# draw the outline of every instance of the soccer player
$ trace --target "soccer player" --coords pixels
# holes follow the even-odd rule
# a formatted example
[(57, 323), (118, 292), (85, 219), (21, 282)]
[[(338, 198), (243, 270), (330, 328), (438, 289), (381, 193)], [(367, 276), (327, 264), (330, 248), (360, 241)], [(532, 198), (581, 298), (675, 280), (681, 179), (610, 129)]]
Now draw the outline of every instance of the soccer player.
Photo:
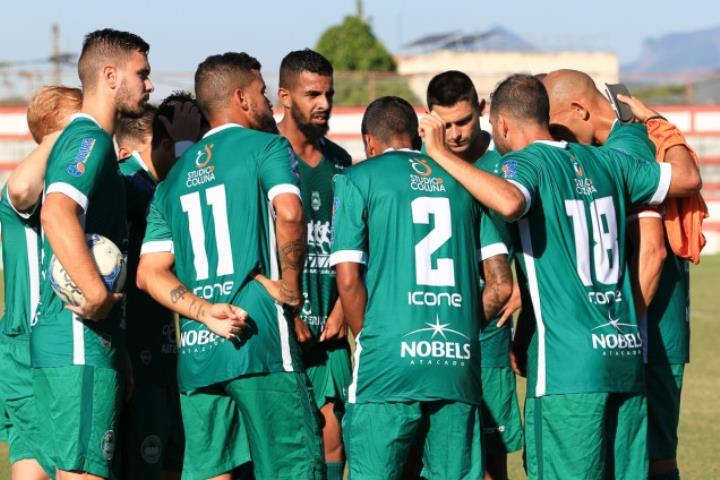
[[(178, 368), (181, 407), (186, 439), (183, 478), (230, 478), (230, 471), (252, 458), (257, 479), (312, 479), (324, 477), (320, 431), (307, 377), (301, 367), (299, 347), (292, 332), (292, 318), (286, 315), (280, 302), (290, 311), (301, 307), (301, 275), (306, 253), (305, 226), (297, 181), (291, 165), (292, 151), (286, 139), (266, 132), (277, 133), (258, 60), (246, 54), (232, 52), (208, 57), (196, 70), (195, 89), (199, 106), (212, 128), (179, 159), (165, 180), (158, 185), (148, 216), (148, 224), (138, 271), (138, 285), (160, 303), (180, 314), (180, 340)], [(273, 297), (254, 277), (257, 272), (269, 278)]]
[(123, 478), (142, 479), (179, 478), (182, 467), (184, 441), (177, 383), (177, 346), (174, 316), (171, 311), (160, 305), (134, 285), (142, 242), (146, 228), (145, 217), (158, 182), (163, 180), (174, 163), (179, 150), (190, 146), (199, 139), (201, 128), (201, 116), (192, 97), (184, 92), (166, 97), (157, 109), (150, 108), (140, 117), (121, 117), (114, 133), (121, 157), (120, 166), (125, 182), (127, 197), (127, 213), (129, 232), (128, 267), (128, 282), (126, 290), (126, 342), (132, 365), (134, 389), (121, 417), (121, 442)]
[(525, 438), (528, 474), (530, 478), (643, 478), (647, 475), (646, 420), (642, 359), (642, 342), (634, 312), (625, 256), (625, 215), (630, 205), (659, 204), (667, 194), (686, 195), (699, 190), (700, 184), (652, 161), (639, 161), (618, 151), (553, 141), (549, 131), (549, 105), (546, 91), (538, 79), (528, 75), (513, 75), (499, 84), (492, 96), (491, 118), (493, 138), (499, 151), (504, 154), (502, 167), (504, 180), (472, 167), (444, 147), (444, 123), (433, 113), (422, 118), (422, 125), (428, 151), (484, 205), (517, 222), (522, 253), (520, 264), (526, 281), (523, 285), (532, 299), (536, 328), (528, 356), (528, 389)]
[(116, 424), (122, 387), (122, 373), (125, 357), (122, 306), (117, 303), (123, 295), (109, 292), (97, 271), (86, 244), (85, 233), (96, 233), (107, 237), (123, 251), (127, 248), (124, 189), (111, 137), (118, 113), (141, 113), (153, 88), (149, 79), (148, 44), (135, 34), (108, 29), (92, 32), (86, 36), (78, 66), (83, 92), (82, 112), (75, 115), (58, 139), (48, 162), (41, 219), (43, 231), (43, 266), (55, 255), (85, 297), (79, 306), (65, 305), (52, 289), (49, 281), (42, 281), (37, 321), (31, 334), (31, 356), (38, 417), (42, 418), (40, 447), (49, 454), (56, 466), (58, 479), (105, 478), (109, 476), (116, 440)]
[[(486, 457), (486, 479), (501, 480), (507, 478), (507, 453), (522, 449), (522, 428), (516, 392), (515, 376), (510, 366), (509, 356), (512, 334), (509, 322), (499, 326), (500, 317), (490, 319), (480, 334), (481, 349), (482, 403), (484, 446)], [(447, 148), (461, 158), (490, 173), (500, 174), (501, 157), (492, 147), (490, 134), (480, 128), (480, 118), (486, 102), (480, 101), (471, 79), (464, 73), (457, 71), (447, 71), (435, 76), (430, 82), (427, 89), (427, 103), (429, 111), (436, 112), (445, 123)], [(488, 259), (486, 275), (498, 270), (492, 266), (492, 262), (504, 262), (508, 255), (510, 238), (504, 220), (491, 213), (503, 235), (504, 242), (482, 246), (480, 258), (482, 262), (489, 254), (496, 255)], [(498, 308), (502, 306), (502, 299), (507, 299), (512, 287), (512, 277), (494, 282), (499, 288), (494, 293), (492, 300)]]
[(352, 164), (352, 159), (346, 151), (325, 137), (333, 101), (333, 67), (326, 58), (313, 50), (292, 51), (285, 56), (280, 66), (279, 97), (284, 109), (284, 117), (278, 126), (280, 133), (289, 140), (297, 159), (304, 213), (308, 231), (308, 252), (303, 277), (304, 305), (295, 321), (298, 339), (304, 346), (303, 362), (312, 385), (316, 404), (323, 417), (323, 443), (328, 480), (342, 480), (345, 459), (340, 422), (351, 377), (350, 354), (342, 308), (338, 295), (334, 271), (329, 264), (331, 241), (333, 235), (331, 219), (335, 177)]
[[(645, 370), (648, 413), (648, 451), (650, 463), (650, 478), (679, 478), (676, 460), (680, 397), (683, 380), (684, 364), (689, 361), (689, 281), (688, 262), (673, 253), (667, 242), (662, 219), (664, 209), (639, 208), (629, 218), (637, 251), (633, 264), (636, 281), (635, 298), (638, 315), (647, 313), (647, 362)], [(645, 125), (649, 121), (664, 122), (657, 113), (634, 99), (629, 99), (639, 123), (624, 125), (618, 122), (609, 102), (597, 89), (591, 78), (585, 73), (572, 70), (558, 70), (549, 74), (544, 80), (550, 99), (550, 122), (557, 132), (564, 132), (580, 143), (592, 143), (622, 150), (636, 157), (655, 160), (655, 145), (649, 140)], [(666, 158), (675, 170), (692, 179), (700, 181), (699, 171), (686, 146), (677, 144), (668, 150)]]
[[(475, 200), (430, 158), (414, 149), (420, 148), (417, 117), (411, 105), (397, 97), (382, 97), (369, 104), (362, 121), (362, 133), (368, 160), (348, 169), (336, 181), (334, 240), (330, 264), (336, 267), (338, 287), (345, 315), (356, 341), (354, 370), (343, 427), (351, 479), (399, 478), (413, 444), (418, 441), (423, 449), (424, 478), (482, 478), (483, 472), (480, 409), (481, 392), (479, 332), (483, 317), (492, 318), (499, 307), (480, 303), (478, 263), (473, 260), (480, 245), (498, 243), (500, 236), (492, 221), (480, 224), (485, 215)], [(503, 264), (507, 276), (510, 268)]]
[(0, 414), (7, 424), (12, 479), (43, 479), (54, 473), (52, 462), (42, 449), (38, 448), (38, 428), (30, 358), (30, 332), (39, 300), (40, 282), (39, 204), (47, 162), (52, 147), (72, 114), (80, 109), (82, 95), (79, 89), (57, 86), (40, 88), (28, 106), (28, 122), (32, 136), (40, 144), (13, 172), (0, 195), (0, 221), (3, 249), (5, 314), (0, 322), (0, 360), (5, 374), (0, 386), (0, 399), (4, 406)]

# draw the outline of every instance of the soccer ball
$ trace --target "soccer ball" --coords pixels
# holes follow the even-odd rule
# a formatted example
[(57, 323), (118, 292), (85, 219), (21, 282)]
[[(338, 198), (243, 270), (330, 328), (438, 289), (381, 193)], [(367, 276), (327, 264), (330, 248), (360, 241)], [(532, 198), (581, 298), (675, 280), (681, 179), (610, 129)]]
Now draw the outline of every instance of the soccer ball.
[[(126, 263), (123, 255), (117, 246), (107, 238), (98, 234), (86, 234), (87, 244), (99, 274), (108, 289), (113, 292), (120, 292), (124, 286), (126, 275)], [(83, 298), (83, 294), (75, 284), (55, 256), (53, 255), (49, 265), (50, 282), (53, 290), (66, 304), (78, 306)]]

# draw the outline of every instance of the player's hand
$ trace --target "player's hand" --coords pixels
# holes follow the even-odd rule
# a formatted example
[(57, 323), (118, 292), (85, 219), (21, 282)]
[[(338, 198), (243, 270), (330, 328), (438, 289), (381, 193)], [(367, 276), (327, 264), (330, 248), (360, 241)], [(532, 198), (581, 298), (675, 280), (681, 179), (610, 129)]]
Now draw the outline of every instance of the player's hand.
[(644, 123), (649, 118), (653, 116), (657, 116), (658, 112), (654, 111), (637, 98), (630, 96), (629, 97), (624, 95), (618, 94), (617, 97), (618, 100), (629, 105), (634, 116), (638, 121)]
[(202, 323), (215, 334), (229, 340), (233, 340), (239, 336), (246, 324), (247, 314), (242, 308), (230, 304), (222, 303), (211, 304), (206, 308), (201, 307), (197, 315), (197, 320)]
[(347, 326), (341, 309), (335, 308), (326, 319), (325, 325), (321, 333), (319, 340), (321, 342), (345, 339), (347, 336)]
[(419, 132), (424, 141), (427, 154), (434, 159), (441, 152), (446, 150), (445, 137), (445, 123), (436, 112), (429, 112), (420, 119)]
[(104, 290), (103, 294), (97, 299), (89, 299), (83, 295), (80, 305), (76, 306), (70, 305), (66, 305), (66, 308), (86, 320), (101, 320), (106, 319), (115, 304), (116, 303), (123, 299), (124, 295), (120, 293), (114, 293)]
[(311, 332), (308, 326), (302, 319), (300, 316), (294, 316), (294, 325), (297, 338), (300, 345), (304, 346), (308, 346), (312, 344), (314, 340)]
[(301, 307), (304, 300), (302, 293), (290, 288), (281, 280), (271, 280), (259, 273), (256, 273), (253, 278), (260, 283), (274, 300), (289, 307), (297, 312)]
[(522, 377), (527, 377), (527, 352), (517, 348), (514, 343), (509, 353), (510, 363), (511, 367), (516, 374)]
[(507, 303), (501, 308), (500, 312), (501, 314), (499, 320), (496, 325), (498, 328), (503, 326), (507, 321), (512, 319), (513, 314), (521, 308), (522, 306), (518, 282), (513, 283), (513, 288), (511, 296)]
[(197, 107), (191, 102), (178, 102), (173, 105), (174, 110), (173, 115), (173, 120), (171, 121), (166, 117), (162, 115), (158, 117), (160, 122), (164, 125), (169, 135), (174, 142), (186, 141), (196, 142), (200, 136), (202, 117)]

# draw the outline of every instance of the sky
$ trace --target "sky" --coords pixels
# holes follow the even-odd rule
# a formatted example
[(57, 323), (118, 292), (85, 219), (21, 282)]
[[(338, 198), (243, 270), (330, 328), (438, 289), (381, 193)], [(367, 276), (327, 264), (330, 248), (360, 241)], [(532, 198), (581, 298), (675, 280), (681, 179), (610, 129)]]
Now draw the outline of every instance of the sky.
[[(228, 51), (246, 51), (261, 60), (269, 84), (275, 76), (281, 59), (290, 50), (313, 46), (325, 29), (342, 21), (343, 17), (356, 11), (356, 0), (264, 0), (251, 2), (246, 0), (161, 1), (155, 0), (125, 0), (121, 2), (90, 0), (28, 0), (11, 2), (5, 0), (0, 31), (0, 62), (45, 58), (50, 52), (52, 23), (58, 23), (61, 31), (61, 49), (79, 54), (84, 34), (97, 28), (110, 27), (131, 31), (140, 35), (151, 44), (150, 62), (162, 90), (183, 85), (199, 63), (208, 55)], [(582, 50), (615, 52), (622, 64), (635, 60), (640, 53), (644, 39), (669, 33), (691, 31), (720, 25), (720, 9), (713, 0), (550, 0), (543, 2), (532, 0), (505, 0), (499, 1), (467, 0), (364, 0), (364, 15), (369, 19), (375, 33), (392, 53), (425, 34), (453, 31), (482, 32), (498, 25), (506, 28), (543, 50)], [(11, 79), (10, 88), (23, 89), (18, 79)], [(64, 78), (68, 83), (77, 78), (70, 69)], [(8, 78), (0, 76), (0, 87)]]

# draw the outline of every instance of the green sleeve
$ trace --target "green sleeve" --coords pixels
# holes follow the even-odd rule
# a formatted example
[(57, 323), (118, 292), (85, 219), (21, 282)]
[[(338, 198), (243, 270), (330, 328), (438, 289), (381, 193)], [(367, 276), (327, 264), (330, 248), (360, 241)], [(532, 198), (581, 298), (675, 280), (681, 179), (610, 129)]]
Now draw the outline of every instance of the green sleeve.
[(653, 159), (644, 159), (640, 160), (619, 152), (609, 152), (614, 158), (610, 160), (615, 162), (620, 166), (626, 185), (628, 195), (632, 206), (648, 204), (657, 205), (664, 201), (669, 189), (671, 178), (671, 165), (667, 163), (659, 164)]
[(46, 188), (46, 195), (54, 192), (62, 193), (71, 198), (85, 211), (88, 206), (88, 200), (94, 193), (97, 186), (101, 183), (105, 159), (109, 155), (114, 156), (113, 144), (109, 136), (103, 133), (88, 132), (87, 135), (75, 135), (61, 139), (52, 154), (47, 169), (45, 182)]
[(509, 240), (509, 234), (505, 222), (499, 223), (497, 218), (493, 218), (489, 211), (483, 211), (480, 220), (480, 250), (478, 253), (478, 260), (482, 261), (497, 255), (509, 255), (509, 250), (508, 246)]
[(341, 263), (349, 262), (367, 264), (368, 242), (367, 215), (366, 202), (360, 191), (346, 173), (337, 177), (335, 185), (335, 195), (333, 205), (333, 238), (330, 262), (331, 266)]
[(610, 135), (605, 143), (605, 147), (620, 151), (638, 160), (655, 161), (655, 146), (649, 138), (646, 128), (640, 122), (627, 125), (616, 125), (611, 131)]
[(523, 217), (530, 209), (533, 203), (537, 201), (540, 175), (541, 171), (529, 155), (524, 156), (516, 153), (512, 153), (503, 157), (501, 167), (501, 176), (514, 185), (521, 191), (525, 200), (525, 205), (524, 210), (519, 217)]
[(147, 216), (147, 226), (141, 250), (141, 254), (165, 252), (163, 253), (174, 253), (174, 246), (170, 226), (161, 212), (159, 197), (157, 194), (151, 204)]
[(258, 170), (260, 180), (262, 188), (271, 202), (278, 195), (282, 193), (294, 193), (300, 197), (299, 182), (299, 177), (297, 171), (297, 160), (288, 141), (284, 138), (278, 136), (269, 142), (259, 161)]

